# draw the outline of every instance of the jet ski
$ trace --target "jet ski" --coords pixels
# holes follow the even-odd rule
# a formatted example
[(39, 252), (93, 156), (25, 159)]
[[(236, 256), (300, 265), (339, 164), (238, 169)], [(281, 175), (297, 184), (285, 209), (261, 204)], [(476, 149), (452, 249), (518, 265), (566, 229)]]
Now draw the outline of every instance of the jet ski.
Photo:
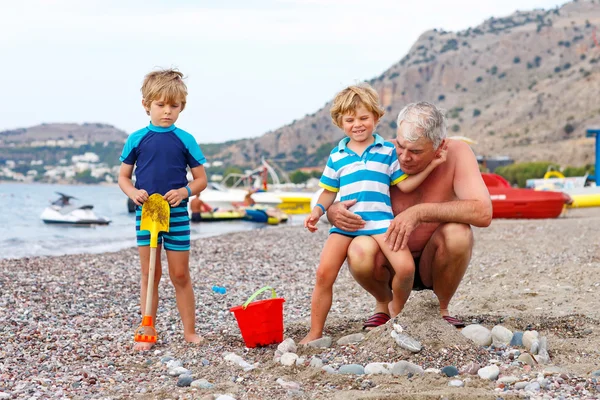
[(61, 197), (50, 204), (42, 213), (40, 217), (44, 223), (51, 224), (76, 225), (107, 225), (112, 221), (105, 217), (99, 217), (92, 211), (93, 207), (92, 205), (87, 205), (79, 206), (72, 203), (72, 200), (77, 200), (77, 198), (59, 192), (55, 192)]

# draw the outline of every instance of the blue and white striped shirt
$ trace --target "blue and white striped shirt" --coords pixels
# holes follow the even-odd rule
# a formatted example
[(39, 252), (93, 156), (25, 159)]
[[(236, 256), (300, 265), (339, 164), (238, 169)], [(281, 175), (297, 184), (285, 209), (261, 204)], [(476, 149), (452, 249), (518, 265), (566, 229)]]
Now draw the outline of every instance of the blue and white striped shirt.
[(332, 150), (318, 185), (331, 192), (339, 192), (339, 201), (356, 199), (357, 203), (349, 210), (360, 215), (366, 224), (363, 228), (355, 232), (346, 232), (334, 226), (330, 231), (353, 236), (372, 235), (385, 233), (393, 217), (390, 198), (390, 186), (398, 183), (408, 177), (400, 168), (394, 144), (385, 141), (380, 135), (374, 134), (374, 143), (365, 149), (362, 155), (357, 154), (346, 146), (351, 138), (346, 137), (340, 141), (337, 147)]

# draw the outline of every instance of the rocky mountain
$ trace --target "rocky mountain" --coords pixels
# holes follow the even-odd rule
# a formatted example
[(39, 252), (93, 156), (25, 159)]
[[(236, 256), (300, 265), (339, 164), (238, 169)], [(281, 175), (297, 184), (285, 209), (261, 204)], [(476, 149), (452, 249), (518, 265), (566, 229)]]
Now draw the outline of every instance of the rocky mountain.
[(69, 123), (46, 123), (28, 128), (21, 128), (12, 130), (0, 131), (0, 146), (13, 145), (21, 146), (26, 145), (30, 145), (34, 142), (43, 142), (49, 140), (56, 140), (91, 143), (116, 142), (124, 143), (127, 137), (127, 133), (111, 125), (99, 123), (85, 123), (81, 124)]
[[(600, 24), (600, 0), (576, 0), (558, 8), (549, 10), (519, 11), (509, 16), (489, 19), (478, 26), (459, 32), (432, 30), (422, 34), (407, 54), (381, 75), (371, 80), (388, 112), (381, 121), (377, 132), (390, 139), (395, 133), (397, 112), (406, 104), (421, 100), (433, 102), (447, 110), (449, 135), (464, 135), (476, 140), (475, 152), (484, 156), (507, 155), (519, 161), (545, 160), (577, 166), (594, 162), (594, 140), (585, 138), (586, 127), (600, 126), (600, 47), (595, 31)], [(323, 108), (299, 120), (256, 138), (236, 141), (211, 148), (211, 159), (220, 159), (234, 165), (255, 165), (265, 155), (287, 169), (324, 164), (331, 148), (344, 134), (330, 122), (329, 109), (331, 104), (327, 103)]]

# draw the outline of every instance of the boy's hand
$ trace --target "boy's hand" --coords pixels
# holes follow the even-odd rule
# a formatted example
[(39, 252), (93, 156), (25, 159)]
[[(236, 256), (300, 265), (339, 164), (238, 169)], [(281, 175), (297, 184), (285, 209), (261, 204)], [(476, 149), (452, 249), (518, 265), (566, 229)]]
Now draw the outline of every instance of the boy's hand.
[(316, 225), (318, 222), (322, 214), (319, 209), (315, 208), (311, 213), (311, 214), (307, 216), (304, 222), (304, 227), (308, 229), (310, 232), (314, 232), (318, 230), (317, 226)]
[(181, 188), (179, 189), (175, 189), (171, 190), (164, 195), (163, 198), (168, 201), (168, 202), (172, 207), (176, 207), (180, 204), (182, 200), (185, 200), (188, 196), (187, 190), (185, 188)]
[(148, 194), (145, 190), (141, 189), (135, 191), (133, 195), (130, 197), (134, 202), (137, 206), (142, 206), (144, 202), (148, 200)]
[(447, 151), (448, 147), (446, 143), (439, 151), (435, 158), (431, 162), (434, 166), (438, 166), (446, 161), (447, 157)]

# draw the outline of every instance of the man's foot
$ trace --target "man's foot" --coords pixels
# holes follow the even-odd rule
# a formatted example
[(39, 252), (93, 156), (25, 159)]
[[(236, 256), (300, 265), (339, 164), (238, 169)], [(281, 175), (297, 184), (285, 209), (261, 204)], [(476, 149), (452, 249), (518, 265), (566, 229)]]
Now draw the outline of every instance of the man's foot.
[(441, 317), (447, 322), (454, 326), (454, 327), (458, 329), (463, 328), (465, 327), (465, 323), (462, 321), (454, 317), (447, 315)]
[(154, 343), (146, 342), (135, 342), (133, 349), (133, 350), (138, 351), (148, 351), (153, 347)]
[(195, 334), (184, 334), (184, 338), (186, 342), (196, 344), (203, 344), (205, 341), (205, 339), (201, 336), (194, 333)]
[(381, 312), (377, 312), (371, 316), (364, 322), (362, 330), (370, 330), (380, 326), (384, 324), (391, 319), (389, 315), (387, 313)]

